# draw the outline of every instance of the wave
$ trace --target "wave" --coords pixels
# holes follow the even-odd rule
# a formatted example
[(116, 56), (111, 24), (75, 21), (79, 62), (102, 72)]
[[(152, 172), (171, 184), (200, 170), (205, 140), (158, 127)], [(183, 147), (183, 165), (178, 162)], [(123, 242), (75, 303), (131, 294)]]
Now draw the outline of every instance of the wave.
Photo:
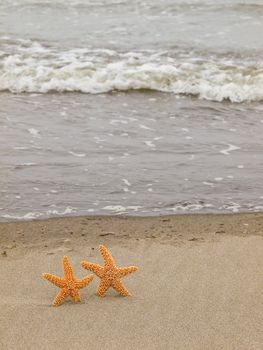
[(114, 91), (148, 90), (172, 93), (179, 95), (187, 95), (196, 96), (202, 99), (218, 101), (229, 100), (233, 102), (256, 101), (263, 100), (263, 64), (254, 59), (244, 59), (212, 55), (202, 57), (195, 52), (155, 52), (151, 51), (122, 53), (110, 50), (95, 50), (83, 49), (61, 50), (57, 48), (46, 47), (38, 43), (23, 41), (17, 43), (10, 43), (3, 45), (4, 51), (0, 51), (0, 91), (9, 91), (13, 93), (20, 93), (77, 92), (93, 94), (106, 93)]

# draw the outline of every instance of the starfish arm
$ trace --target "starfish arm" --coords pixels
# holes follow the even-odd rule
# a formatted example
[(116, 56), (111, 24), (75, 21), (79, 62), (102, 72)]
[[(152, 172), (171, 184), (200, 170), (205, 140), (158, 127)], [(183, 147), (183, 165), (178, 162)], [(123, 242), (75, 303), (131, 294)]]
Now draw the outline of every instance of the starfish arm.
[(124, 285), (122, 283), (120, 280), (115, 280), (117, 281), (112, 282), (112, 286), (117, 292), (123, 296), (131, 296), (131, 295)]
[(60, 288), (62, 288), (66, 286), (66, 284), (65, 280), (61, 278), (51, 274), (47, 273), (43, 273), (42, 276), (53, 284)]
[(96, 295), (97, 294), (99, 296), (103, 297), (106, 293), (110, 286), (110, 282), (103, 280), (102, 279), (97, 289)]
[(68, 295), (67, 291), (64, 289), (62, 289), (58, 294), (54, 300), (53, 302), (53, 306), (59, 306), (64, 298)]
[(116, 266), (115, 262), (108, 250), (107, 250), (105, 246), (101, 245), (99, 247), (100, 252), (102, 255), (106, 266)]
[(121, 277), (123, 277), (133, 272), (137, 271), (138, 268), (135, 266), (129, 266), (131, 267), (127, 267), (119, 268), (118, 270), (120, 274)]
[(73, 279), (73, 270), (71, 266), (67, 257), (68, 256), (64, 256), (63, 259), (64, 274), (66, 279)]
[(76, 302), (80, 301), (80, 295), (78, 290), (76, 290), (78, 289), (74, 290), (74, 292), (70, 295), (72, 299)]
[(85, 287), (86, 286), (93, 280), (94, 276), (95, 275), (89, 275), (82, 279), (77, 279), (75, 283), (77, 289), (80, 289)]
[(102, 277), (103, 272), (104, 268), (101, 266), (97, 264), (90, 263), (86, 261), (82, 261), (81, 264), (82, 267), (95, 273), (98, 277)]

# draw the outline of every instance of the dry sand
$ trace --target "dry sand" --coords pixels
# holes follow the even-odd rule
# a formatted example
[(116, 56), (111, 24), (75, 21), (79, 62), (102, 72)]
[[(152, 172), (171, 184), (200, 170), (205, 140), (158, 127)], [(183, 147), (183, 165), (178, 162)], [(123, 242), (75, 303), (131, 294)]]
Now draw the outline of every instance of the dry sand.
[[(146, 349), (213, 350), (221, 349), (232, 350), (263, 350), (263, 214), (235, 214), (231, 215), (192, 215), (150, 218), (92, 217), (66, 218), (37, 221), (0, 224), (0, 349), (29, 350), (34, 349), (77, 350)], [(95, 295), (98, 278), (81, 291), (82, 300), (79, 304), (67, 299), (59, 308), (52, 307), (51, 302), (59, 289), (41, 278), (41, 272), (49, 272), (62, 276), (61, 258), (65, 254), (69, 257), (78, 278), (88, 273), (79, 266), (82, 259), (102, 263), (97, 247), (101, 243), (106, 244), (119, 266), (137, 265), (139, 270), (123, 280), (133, 296), (126, 298), (118, 296), (113, 290), (103, 299)]]

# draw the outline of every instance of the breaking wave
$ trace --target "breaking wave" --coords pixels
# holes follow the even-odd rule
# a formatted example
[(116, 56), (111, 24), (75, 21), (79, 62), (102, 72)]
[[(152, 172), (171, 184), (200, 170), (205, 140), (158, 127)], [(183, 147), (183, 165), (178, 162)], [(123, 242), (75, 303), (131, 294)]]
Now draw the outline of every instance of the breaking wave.
[(256, 101), (263, 100), (263, 63), (255, 59), (227, 57), (213, 55), (199, 56), (194, 52), (129, 52), (123, 53), (110, 50), (97, 50), (81, 49), (63, 50), (56, 48), (46, 47), (36, 42), (31, 42), (23, 40), (10, 44), (7, 39), (1, 46), (0, 57), (0, 91), (9, 91), (13, 93), (19, 93), (77, 92), (95, 94), (117, 91), (144, 90), (150, 90), (198, 97), (202, 99), (218, 101), (229, 100), (233, 102)]

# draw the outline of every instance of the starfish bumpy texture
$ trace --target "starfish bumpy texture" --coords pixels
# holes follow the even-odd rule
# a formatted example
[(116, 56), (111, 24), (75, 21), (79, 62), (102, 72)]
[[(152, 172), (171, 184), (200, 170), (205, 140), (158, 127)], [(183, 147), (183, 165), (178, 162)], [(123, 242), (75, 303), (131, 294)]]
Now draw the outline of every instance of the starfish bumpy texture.
[(115, 289), (119, 293), (123, 296), (129, 296), (131, 295), (122, 283), (121, 278), (137, 270), (138, 268), (134, 266), (118, 268), (116, 265), (114, 260), (111, 255), (108, 251), (105, 246), (101, 245), (100, 244), (99, 249), (106, 265), (102, 266), (85, 261), (81, 262), (82, 267), (95, 273), (101, 280), (97, 290), (97, 295), (103, 297), (106, 293), (107, 290), (111, 287)]
[(64, 278), (61, 278), (54, 275), (45, 272), (42, 276), (49, 281), (61, 289), (61, 290), (56, 297), (53, 302), (53, 306), (59, 306), (65, 297), (70, 296), (75, 302), (80, 301), (79, 289), (83, 288), (87, 285), (92, 281), (94, 276), (92, 275), (87, 276), (82, 279), (75, 279), (72, 268), (67, 257), (63, 256)]

